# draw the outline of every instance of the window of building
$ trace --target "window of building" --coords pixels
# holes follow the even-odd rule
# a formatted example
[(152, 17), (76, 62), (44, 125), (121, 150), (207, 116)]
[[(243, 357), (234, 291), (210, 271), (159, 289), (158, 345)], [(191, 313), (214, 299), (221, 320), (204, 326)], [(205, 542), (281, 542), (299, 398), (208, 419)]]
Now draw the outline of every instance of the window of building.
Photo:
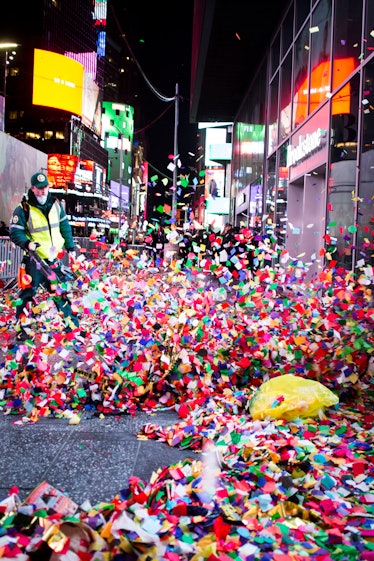
[(366, 20), (364, 40), (364, 52), (367, 57), (374, 52), (374, 2), (371, 0), (366, 0)]
[(292, 57), (290, 52), (289, 54), (281, 65), (280, 74), (280, 91), (279, 100), (280, 106), (279, 129), (279, 135), (280, 141), (284, 140), (291, 132), (292, 107), (291, 84), (292, 86)]
[(360, 63), (361, 47), (362, 4), (362, 0), (335, 0), (334, 34), (333, 59), (333, 90), (340, 86), (357, 67)]
[(331, 24), (331, 0), (321, 0), (313, 14), (312, 19), (312, 24), (310, 29), (311, 49), (310, 92), (309, 105), (309, 113), (313, 112), (321, 103), (323, 103), (330, 92), (330, 87), (331, 59), (330, 54), (331, 32), (330, 26)]
[(44, 139), (49, 140), (53, 138), (53, 131), (49, 130), (50, 131), (44, 131)]
[(40, 140), (41, 138), (41, 134), (36, 132), (28, 131), (25, 134), (25, 139), (28, 140)]
[(282, 58), (284, 57), (291, 45), (293, 40), (293, 36), (294, 14), (294, 8), (293, 3), (287, 13), (282, 25)]
[(310, 9), (309, 0), (295, 0), (296, 25), (296, 35), (303, 26), (305, 22), (305, 19), (308, 17)]
[(55, 131), (55, 138), (58, 140), (63, 140), (65, 139), (64, 132), (62, 131)]
[(265, 213), (272, 224), (273, 221), (274, 213), (275, 209), (276, 187), (276, 154), (274, 153), (268, 160), (267, 178), (266, 185), (265, 208)]
[(266, 89), (266, 62), (264, 62), (244, 100), (234, 129), (232, 143), (232, 166), (234, 182), (238, 190), (248, 185), (264, 173), (263, 167), (265, 147), (265, 111)]
[(373, 175), (374, 164), (374, 60), (370, 60), (372, 61), (365, 67), (362, 100), (362, 133), (360, 170), (358, 194), (357, 205), (357, 221), (358, 225), (357, 232), (357, 258), (364, 257), (367, 264), (374, 265), (374, 250), (372, 233), (373, 229), (374, 203), (374, 173)]
[(269, 122), (268, 131), (268, 154), (275, 150), (278, 144), (278, 118), (279, 84), (279, 74), (277, 74), (272, 81), (270, 85), (269, 92), (269, 101), (268, 124)]
[(10, 66), (10, 68), (8, 68), (8, 76), (15, 77), (19, 76), (19, 67), (15, 66)]
[(355, 75), (348, 83), (333, 96), (331, 110), (331, 133), (330, 162), (328, 198), (328, 211), (327, 226), (328, 232), (332, 238), (332, 244), (337, 248), (332, 257), (338, 264), (348, 268), (352, 267), (353, 252), (355, 229), (355, 208), (356, 204), (352, 195), (355, 191), (356, 181), (358, 136), (359, 76)]
[(310, 42), (309, 23), (303, 29), (294, 45), (294, 77), (293, 100), (293, 127), (295, 128), (303, 122), (307, 116), (308, 112), (308, 99), (309, 77), (309, 58)]
[(287, 229), (287, 209), (288, 187), (289, 170), (287, 166), (287, 160), (288, 142), (285, 142), (281, 147), (279, 153), (278, 182), (276, 200), (276, 205), (275, 218), (277, 242), (279, 245), (284, 246), (285, 244)]
[(359, 76), (355, 75), (350, 81), (337, 92), (333, 95), (331, 106), (331, 146), (330, 159), (332, 163), (350, 160), (356, 160), (357, 156), (357, 143), (359, 95)]
[(273, 75), (276, 71), (279, 66), (280, 56), (280, 33), (278, 33), (271, 47), (271, 75)]

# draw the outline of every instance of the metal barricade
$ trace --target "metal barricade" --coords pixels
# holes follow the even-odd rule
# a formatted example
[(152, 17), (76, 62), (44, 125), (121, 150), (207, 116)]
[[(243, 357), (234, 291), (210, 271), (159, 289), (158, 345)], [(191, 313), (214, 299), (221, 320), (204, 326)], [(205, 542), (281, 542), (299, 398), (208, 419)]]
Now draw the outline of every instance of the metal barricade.
[[(0, 279), (2, 282), (3, 287), (8, 285), (8, 281), (15, 280), (17, 279), (18, 271), (19, 266), (22, 260), (23, 250), (17, 246), (7, 237), (0, 237)], [(89, 238), (74, 238), (74, 241), (87, 251), (89, 256), (94, 252), (93, 249), (94, 244), (92, 242)]]
[(144, 252), (148, 258), (151, 257), (153, 249), (152, 247), (142, 244), (129, 244), (125, 247), (127, 248), (123, 251), (126, 251), (126, 249), (131, 250), (136, 250), (140, 256), (143, 252)]
[(11, 279), (17, 279), (18, 269), (21, 262), (23, 253), (22, 249), (16, 246), (11, 241), (8, 237), (0, 237), (0, 278), (4, 281)]
[[(18, 269), (21, 262), (23, 253), (22, 249), (17, 246), (7, 237), (0, 237), (0, 286), (5, 287), (11, 286), (12, 282), (17, 280)], [(106, 250), (100, 248), (98, 244), (88, 238), (78, 238), (78, 237), (73, 240), (82, 250), (82, 251), (88, 259), (103, 259), (105, 255)], [(130, 244), (126, 246), (129, 249), (137, 250), (137, 251), (140, 256), (144, 252), (149, 259), (153, 253), (153, 248), (149, 246), (141, 244)], [(65, 257), (64, 260), (68, 261)]]

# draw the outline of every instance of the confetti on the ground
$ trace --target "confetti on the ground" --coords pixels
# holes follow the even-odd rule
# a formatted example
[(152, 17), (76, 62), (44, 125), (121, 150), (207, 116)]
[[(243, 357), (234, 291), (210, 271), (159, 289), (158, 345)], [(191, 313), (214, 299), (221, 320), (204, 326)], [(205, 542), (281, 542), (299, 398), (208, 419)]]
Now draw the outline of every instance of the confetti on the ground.
[[(75, 505), (46, 482), (20, 505), (15, 487), (0, 504), (0, 559), (34, 560), (45, 550), (62, 561), (157, 560), (318, 561), (374, 560), (374, 479), (372, 359), (374, 334), (373, 271), (369, 266), (356, 273), (322, 270), (314, 284), (304, 284), (293, 263), (285, 268), (262, 267), (249, 276), (228, 274), (227, 266), (193, 261), (182, 269), (177, 261), (157, 267), (148, 263), (145, 256), (133, 251), (123, 254), (114, 248), (109, 259), (102, 261), (80, 260), (71, 289), (74, 308), (80, 315), (80, 328), (67, 334), (51, 300), (41, 293), (29, 319), (30, 340), (15, 346), (12, 325), (14, 298), (4, 290), (0, 304), (0, 335), (3, 351), (0, 368), (0, 409), (20, 423), (37, 422), (41, 416), (53, 416), (71, 424), (78, 423), (81, 412), (128, 414), (172, 406), (178, 413), (181, 422), (167, 428), (148, 423), (137, 437), (159, 440), (178, 447), (202, 452), (199, 460), (191, 459), (158, 469), (147, 483), (135, 478), (108, 503)], [(310, 417), (252, 418), (251, 402), (263, 384), (276, 378), (287, 380), (289, 375), (322, 385), (337, 399), (317, 408)], [(269, 407), (277, 408), (287, 399), (287, 387), (281, 387)]]

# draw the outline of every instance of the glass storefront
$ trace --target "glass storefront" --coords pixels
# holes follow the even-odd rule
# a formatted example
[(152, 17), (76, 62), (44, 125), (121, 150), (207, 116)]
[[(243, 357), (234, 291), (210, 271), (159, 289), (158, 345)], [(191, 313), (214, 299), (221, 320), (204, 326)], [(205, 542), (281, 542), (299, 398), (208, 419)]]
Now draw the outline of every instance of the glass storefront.
[[(291, 249), (306, 253), (305, 260), (310, 262), (311, 256), (307, 256), (309, 245), (315, 259), (316, 249), (324, 259), (351, 270), (361, 259), (373, 264), (374, 200), (374, 0), (316, 0), (310, 3), (303, 0), (293, 0), (280, 24), (266, 58), (267, 69), (262, 69), (258, 76), (267, 77), (264, 97), (267, 105), (267, 111), (257, 115), (256, 125), (263, 125), (266, 134), (262, 162), (256, 161), (256, 177), (263, 176), (263, 197), (262, 214), (258, 219), (265, 226), (273, 225), (279, 243), (288, 249), (287, 223), (290, 208), (299, 225), (294, 231), (300, 231), (300, 237)], [(256, 79), (249, 89), (237, 117), (238, 123), (253, 123), (253, 111), (259, 100)], [(233, 133), (233, 182), (240, 169), (252, 169), (253, 157), (241, 151), (239, 134)], [(312, 207), (319, 219), (317, 224), (312, 223), (310, 213)], [(311, 246), (306, 228), (319, 241)], [(248, 175), (243, 183), (249, 187), (254, 179)], [(300, 199), (297, 205), (293, 197)]]

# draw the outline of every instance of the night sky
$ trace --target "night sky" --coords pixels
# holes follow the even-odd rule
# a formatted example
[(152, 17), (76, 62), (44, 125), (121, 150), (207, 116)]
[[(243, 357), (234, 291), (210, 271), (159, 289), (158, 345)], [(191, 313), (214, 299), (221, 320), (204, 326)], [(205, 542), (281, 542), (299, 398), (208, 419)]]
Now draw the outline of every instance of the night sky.
[[(179, 106), (178, 151), (182, 165), (187, 168), (192, 163), (188, 152), (195, 153), (197, 125), (189, 124), (189, 106), (193, 0), (184, 1), (177, 4), (169, 0), (158, 2), (142, 3), (113, 0), (115, 15), (144, 75), (154, 88), (165, 97), (174, 97), (177, 82), (180, 97)], [(146, 159), (156, 168), (167, 175), (172, 175), (167, 169), (170, 160), (168, 155), (173, 155), (175, 112), (174, 103), (167, 103), (158, 99), (147, 84), (140, 71), (138, 71), (138, 87), (134, 95), (140, 111), (135, 111), (135, 132), (140, 128), (147, 137)], [(108, 19), (113, 16), (109, 7)]]

